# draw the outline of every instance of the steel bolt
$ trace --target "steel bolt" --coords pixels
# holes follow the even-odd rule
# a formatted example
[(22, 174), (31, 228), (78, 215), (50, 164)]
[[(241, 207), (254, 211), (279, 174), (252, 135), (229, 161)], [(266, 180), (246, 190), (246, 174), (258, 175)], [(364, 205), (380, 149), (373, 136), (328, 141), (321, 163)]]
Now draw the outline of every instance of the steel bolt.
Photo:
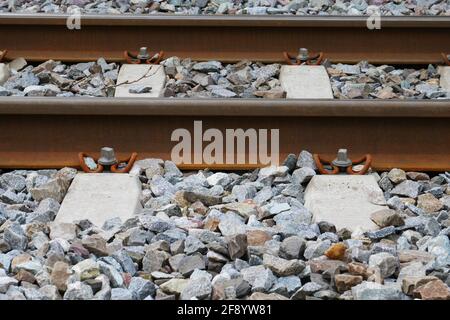
[(141, 47), (139, 51), (139, 54), (137, 56), (138, 59), (142, 60), (146, 60), (150, 58), (147, 47)]
[(307, 61), (309, 57), (309, 52), (307, 48), (300, 48), (299, 50), (299, 54), (297, 58), (301, 61)]
[(101, 155), (98, 161), (98, 162), (100, 165), (109, 166), (116, 164), (118, 162), (115, 156), (115, 152), (113, 148), (107, 147), (103, 147), (101, 150)]
[(345, 168), (350, 166), (352, 165), (352, 161), (348, 158), (348, 154), (347, 149), (339, 149), (337, 154), (337, 158), (336, 159), (332, 161), (332, 164), (336, 166), (341, 168)]

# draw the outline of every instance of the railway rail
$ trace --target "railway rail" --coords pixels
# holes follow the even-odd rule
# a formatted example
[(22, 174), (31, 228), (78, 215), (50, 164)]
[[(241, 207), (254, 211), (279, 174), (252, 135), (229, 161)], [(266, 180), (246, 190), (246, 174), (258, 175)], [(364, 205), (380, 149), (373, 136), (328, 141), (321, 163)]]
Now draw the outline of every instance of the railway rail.
[[(351, 155), (357, 157), (371, 152), (373, 158), (373, 168), (381, 170), (397, 167), (407, 170), (440, 171), (450, 169), (450, 100), (421, 101), (335, 100), (164, 99), (80, 98), (32, 98), (0, 97), (0, 168), (40, 168), (76, 166), (78, 152), (96, 153), (102, 145), (114, 146), (120, 158), (136, 151), (142, 157), (170, 158), (172, 131), (178, 128), (192, 129), (194, 121), (201, 120), (205, 128), (231, 128), (280, 129), (280, 159), (303, 148), (331, 159), (340, 147), (348, 148)], [(2, 49), (8, 49), (8, 59), (21, 57), (38, 62), (49, 59), (68, 61), (90, 61), (102, 56), (111, 61), (122, 61), (124, 50), (134, 50), (144, 45), (156, 51), (164, 50), (168, 56), (174, 55), (200, 60), (214, 59), (227, 62), (245, 59), (268, 62), (283, 62), (283, 51), (296, 52), (300, 46), (324, 52), (331, 61), (354, 63), (364, 58), (372, 63), (411, 64), (442, 63), (441, 52), (450, 52), (450, 17), (382, 17), (382, 30), (367, 30), (364, 17), (267, 17), (109, 16), (82, 16), (81, 30), (66, 30), (66, 16), (0, 14), (0, 33)], [(185, 169), (209, 168), (222, 169), (246, 169), (259, 165), (180, 165)]]

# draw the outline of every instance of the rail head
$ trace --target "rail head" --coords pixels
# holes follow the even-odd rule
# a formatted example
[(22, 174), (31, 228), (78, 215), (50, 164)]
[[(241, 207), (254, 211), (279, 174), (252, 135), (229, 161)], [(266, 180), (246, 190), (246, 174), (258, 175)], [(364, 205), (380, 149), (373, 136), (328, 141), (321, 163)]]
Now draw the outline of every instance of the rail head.
[[(179, 15), (159, 14), (143, 15), (123, 14), (119, 15), (109, 14), (82, 14), (81, 18), (84, 26), (128, 26), (132, 27), (147, 26), (169, 26), (223, 27), (325, 27), (366, 28), (368, 16), (309, 16), (265, 15), (261, 16), (247, 15), (225, 15), (221, 16), (209, 15)], [(450, 28), (450, 16), (381, 16), (382, 28)], [(0, 25), (19, 25), (23, 26), (30, 25), (66, 25), (67, 19), (72, 16), (65, 14), (47, 14), (43, 13), (33, 14), (11, 13), (0, 13)]]
[(5, 97), (0, 99), (0, 115), (70, 115), (138, 116), (160, 116), (239, 117), (337, 117), (394, 117), (417, 118), (450, 118), (450, 100), (313, 100), (279, 99), (275, 100), (263, 99), (194, 99), (172, 98), (72, 98), (52, 98)]

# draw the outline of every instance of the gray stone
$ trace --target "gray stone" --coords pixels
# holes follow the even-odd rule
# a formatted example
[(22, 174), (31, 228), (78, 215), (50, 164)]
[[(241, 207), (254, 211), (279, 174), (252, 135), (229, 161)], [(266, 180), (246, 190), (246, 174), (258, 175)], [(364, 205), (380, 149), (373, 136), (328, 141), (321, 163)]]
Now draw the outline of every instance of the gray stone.
[(186, 277), (189, 276), (197, 269), (203, 270), (206, 267), (205, 262), (201, 255), (192, 255), (190, 256), (186, 256), (182, 258), (179, 264), (178, 270), (182, 275)]
[(129, 88), (129, 93), (136, 94), (140, 94), (149, 93), (152, 91), (152, 87), (151, 86), (143, 85), (134, 85), (134, 86)]
[(73, 283), (69, 283), (68, 286), (67, 290), (64, 295), (63, 299), (66, 300), (91, 300), (93, 297), (93, 292), (91, 287), (81, 282), (78, 281)]
[(352, 293), (355, 300), (405, 300), (406, 296), (401, 292), (400, 286), (394, 285), (383, 285), (378, 283), (365, 281), (360, 284), (356, 286), (352, 287)]
[(154, 271), (161, 271), (163, 265), (170, 256), (167, 252), (156, 250), (148, 250), (145, 255), (142, 261), (143, 271), (150, 273)]
[(252, 185), (247, 184), (243, 185), (235, 185), (232, 190), (232, 194), (234, 195), (239, 202), (244, 202), (245, 200), (252, 199), (256, 196), (256, 188)]
[(390, 226), (379, 230), (366, 232), (365, 235), (371, 239), (374, 240), (378, 240), (389, 236), (395, 233), (396, 232), (396, 228), (394, 226)]
[(391, 189), (391, 194), (394, 195), (403, 196), (413, 198), (417, 198), (418, 195), (421, 188), (420, 184), (417, 182), (409, 180), (406, 180), (397, 185), (392, 191)]
[(300, 168), (306, 167), (315, 170), (317, 169), (317, 167), (314, 161), (313, 157), (311, 153), (305, 150), (302, 150), (299, 155), (298, 158), (297, 163), (297, 167)]
[(134, 298), (132, 293), (130, 290), (122, 288), (113, 288), (111, 291), (111, 300), (134, 300)]
[(252, 287), (252, 292), (266, 292), (272, 287), (276, 280), (276, 278), (273, 274), (271, 270), (264, 267), (265, 266), (259, 265), (261, 266), (254, 266), (240, 270), (244, 280), (248, 282)]
[(375, 268), (376, 267), (380, 269), (381, 277), (385, 278), (389, 277), (393, 275), (397, 269), (399, 265), (399, 261), (396, 257), (391, 254), (385, 252), (381, 252), (381, 253), (374, 254), (370, 256), (369, 261), (369, 267)]
[(13, 173), (6, 173), (0, 176), (0, 186), (1, 186), (6, 189), (11, 189), (17, 192), (21, 192), (26, 186), (25, 179), (23, 176)]
[(303, 256), (303, 253), (306, 247), (306, 241), (303, 239), (297, 236), (293, 236), (287, 238), (283, 240), (280, 246), (280, 257), (287, 259), (299, 259), (302, 254)]
[(39, 222), (46, 223), (53, 221), (59, 211), (60, 205), (57, 201), (51, 198), (47, 198), (42, 200), (36, 210), (31, 214), (27, 216), (27, 223), (35, 222)]
[(189, 255), (199, 252), (198, 253), (206, 254), (207, 248), (199, 239), (192, 236), (187, 236), (184, 243), (184, 248), (185, 246), (184, 252)]
[(4, 276), (0, 277), (0, 293), (6, 293), (9, 287), (15, 285), (13, 286), (18, 285), (18, 281), (11, 277)]
[(114, 267), (113, 266), (99, 260), (98, 264), (101, 273), (107, 276), (109, 280), (111, 285), (113, 288), (120, 287), (124, 284), (123, 278), (120, 272)]
[(319, 241), (309, 242), (306, 244), (306, 248), (304, 252), (304, 257), (309, 260), (324, 255), (325, 251), (331, 246), (331, 241), (327, 240), (323, 241)]
[(26, 249), (28, 244), (28, 240), (26, 235), (21, 226), (16, 222), (14, 222), (4, 230), (3, 238), (6, 243), (8, 244), (11, 249), (24, 250)]
[(310, 181), (312, 177), (316, 175), (315, 171), (312, 168), (308, 167), (301, 167), (293, 172), (292, 177), (292, 182), (299, 185)]
[(40, 295), (42, 295), (45, 300), (61, 300), (62, 298), (59, 292), (57, 287), (53, 285), (46, 285), (42, 287), (39, 290)]
[(150, 281), (144, 279), (140, 277), (133, 277), (130, 282), (128, 288), (138, 300), (143, 300), (147, 297), (149, 296), (153, 297), (155, 295), (156, 291), (155, 285)]
[(211, 296), (212, 287), (210, 279), (203, 277), (198, 278), (190, 279), (186, 287), (182, 291), (180, 296), (181, 300), (187, 300), (198, 299), (200, 300), (207, 299)]
[(220, 62), (216, 61), (210, 61), (206, 62), (200, 62), (193, 65), (192, 69), (196, 71), (207, 73), (208, 72), (219, 72), (222, 67), (222, 65)]
[(263, 259), (263, 264), (271, 270), (278, 276), (287, 276), (296, 275), (303, 271), (305, 265), (303, 261), (294, 259), (290, 260), (283, 259), (269, 254), (264, 254)]
[(228, 213), (220, 217), (220, 221), (218, 226), (221, 232), (224, 236), (233, 236), (239, 234), (245, 234), (247, 229), (245, 224), (240, 217), (232, 213)]
[(405, 171), (395, 168), (388, 173), (388, 177), (394, 184), (398, 184), (406, 180), (407, 179)]
[(127, 253), (125, 250), (120, 250), (112, 255), (112, 256), (121, 266), (124, 271), (125, 272), (130, 274), (131, 276), (135, 275), (137, 271), (135, 266), (131, 258)]

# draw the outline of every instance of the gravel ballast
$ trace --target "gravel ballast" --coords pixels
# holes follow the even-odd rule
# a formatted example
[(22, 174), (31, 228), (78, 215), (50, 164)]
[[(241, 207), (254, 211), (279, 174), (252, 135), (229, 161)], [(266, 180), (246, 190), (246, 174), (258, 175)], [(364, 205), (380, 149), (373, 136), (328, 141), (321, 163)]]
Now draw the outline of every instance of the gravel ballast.
[(445, 173), (434, 176), (395, 169), (380, 174), (372, 172), (384, 194), (390, 208), (371, 217), (381, 230), (369, 232), (341, 230), (326, 221), (313, 222), (311, 213), (304, 206), (303, 194), (308, 182), (297, 183), (293, 178), (298, 170), (310, 169), (311, 154), (303, 150), (296, 165), (293, 154), (285, 166), (272, 167), (241, 174), (204, 171), (183, 174), (172, 162), (153, 159), (139, 160), (131, 171), (139, 175), (142, 186), (141, 202), (144, 208), (140, 214), (126, 221), (111, 218), (102, 226), (95, 226), (87, 220), (70, 223), (57, 223), (53, 221), (68, 187), (76, 172), (72, 169), (31, 171), (19, 170), (0, 174), (0, 299), (12, 300), (59, 299), (139, 300), (182, 299), (314, 299), (362, 300), (369, 299), (450, 299), (449, 283), (450, 245), (450, 173)]

